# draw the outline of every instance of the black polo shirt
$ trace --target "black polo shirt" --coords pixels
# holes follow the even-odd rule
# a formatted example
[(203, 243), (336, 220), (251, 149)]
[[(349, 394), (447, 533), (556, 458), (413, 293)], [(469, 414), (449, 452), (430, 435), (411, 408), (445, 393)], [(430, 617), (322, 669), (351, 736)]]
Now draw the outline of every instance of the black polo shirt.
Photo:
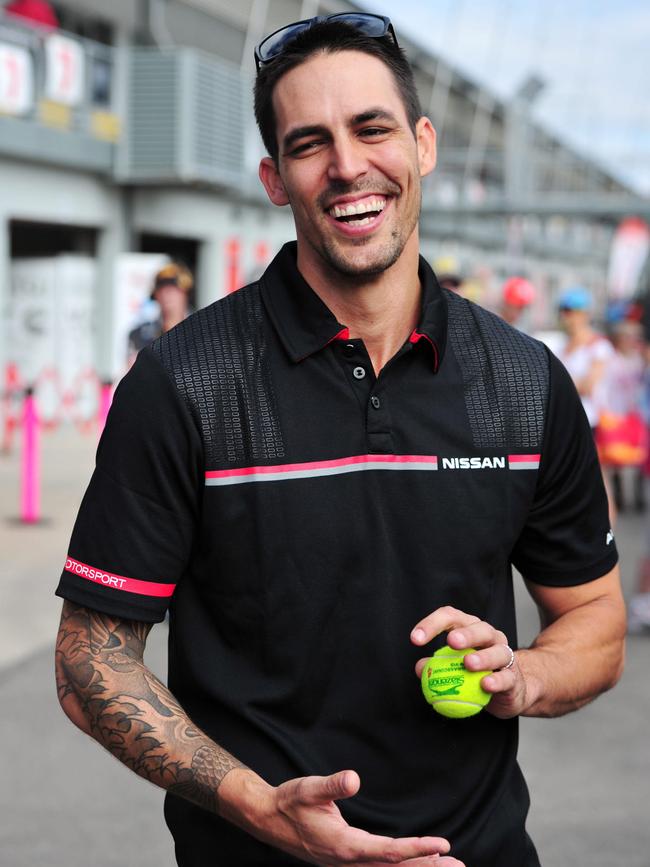
[[(616, 561), (600, 474), (587, 421), (574, 388), (562, 365), (540, 344), (479, 307), (439, 288), (429, 267), (421, 260), (422, 308), (420, 323), (376, 378), (363, 342), (350, 336), (296, 271), (295, 244), (283, 248), (260, 281), (200, 311), (144, 350), (117, 390), (92, 478), (76, 523), (58, 595), (123, 618), (160, 621), (170, 605), (169, 686), (198, 726), (274, 785), (291, 777), (355, 768), (363, 780), (360, 794), (339, 806), (348, 821), (372, 832), (397, 836), (432, 834), (449, 837), (455, 855), (473, 867), (538, 865), (524, 828), (529, 796), (516, 762), (517, 720), (501, 721), (486, 712), (466, 720), (445, 720), (425, 704), (413, 668), (422, 651), (409, 643), (415, 622), (442, 605), (450, 604), (494, 624), (517, 646), (511, 563), (532, 581), (555, 586), (580, 584), (607, 574)], [(180, 865), (273, 865), (298, 863), (178, 797), (167, 796), (166, 811)]]

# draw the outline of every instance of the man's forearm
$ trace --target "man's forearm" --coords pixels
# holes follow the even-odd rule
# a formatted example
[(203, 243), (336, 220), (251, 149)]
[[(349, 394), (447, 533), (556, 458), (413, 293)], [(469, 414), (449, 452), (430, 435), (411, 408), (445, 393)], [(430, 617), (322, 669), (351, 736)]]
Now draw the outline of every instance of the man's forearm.
[(243, 765), (196, 727), (168, 690), (143, 663), (142, 658), (149, 626), (116, 619), (66, 603), (57, 640), (56, 657), (57, 689), (61, 705), (72, 721), (131, 769), (149, 781), (206, 809), (218, 812), (217, 794), (221, 783), (228, 772)]
[(618, 593), (612, 591), (565, 612), (546, 624), (530, 648), (517, 651), (517, 661), (524, 675), (528, 693), (528, 704), (521, 714), (526, 716), (555, 717), (577, 710), (614, 685), (622, 674), (624, 657), (625, 616), (623, 601)]
[(56, 669), (59, 700), (68, 717), (126, 765), (151, 782), (225, 818), (259, 840), (309, 863), (337, 865), (360, 861), (386, 865), (423, 857), (444, 864), (463, 866), (458, 860), (438, 857), (449, 851), (449, 842), (439, 837), (389, 838), (348, 826), (334, 801), (355, 796), (361, 782), (355, 772), (343, 771), (323, 777), (311, 776), (288, 780), (275, 788), (196, 728), (168, 690), (142, 662), (149, 625), (117, 619), (65, 602), (56, 648)]

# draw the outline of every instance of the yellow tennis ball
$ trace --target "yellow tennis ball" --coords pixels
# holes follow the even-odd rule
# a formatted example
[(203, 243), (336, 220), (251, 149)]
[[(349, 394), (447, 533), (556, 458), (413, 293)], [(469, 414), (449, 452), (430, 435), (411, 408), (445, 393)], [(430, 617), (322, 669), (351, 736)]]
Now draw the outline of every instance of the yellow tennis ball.
[(470, 671), (465, 668), (463, 660), (465, 655), (477, 652), (473, 649), (457, 650), (445, 645), (437, 651), (426, 663), (421, 676), (422, 691), (426, 700), (438, 714), (451, 718), (463, 718), (472, 716), (480, 712), (492, 696), (481, 687), (481, 679), (493, 672), (487, 671)]

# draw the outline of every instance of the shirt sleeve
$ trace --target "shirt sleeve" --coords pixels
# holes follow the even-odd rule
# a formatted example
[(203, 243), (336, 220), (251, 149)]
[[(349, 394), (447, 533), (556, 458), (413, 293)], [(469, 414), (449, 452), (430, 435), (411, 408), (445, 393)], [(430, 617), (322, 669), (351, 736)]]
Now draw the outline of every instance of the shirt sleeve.
[(512, 562), (526, 579), (548, 586), (570, 586), (587, 582), (603, 576), (614, 567), (618, 559), (615, 542), (609, 523), (607, 499), (599, 463), (589, 424), (573, 382), (562, 363), (550, 352), (550, 387), (548, 413), (537, 488), (526, 522), (512, 553)]
[(83, 499), (74, 527), (66, 560), (56, 594), (71, 601), (115, 616), (152, 622), (162, 621), (175, 589), (187, 568), (199, 514), (203, 452), (201, 438), (190, 413), (166, 371), (152, 352), (145, 348), (118, 387), (98, 449), (95, 469)]

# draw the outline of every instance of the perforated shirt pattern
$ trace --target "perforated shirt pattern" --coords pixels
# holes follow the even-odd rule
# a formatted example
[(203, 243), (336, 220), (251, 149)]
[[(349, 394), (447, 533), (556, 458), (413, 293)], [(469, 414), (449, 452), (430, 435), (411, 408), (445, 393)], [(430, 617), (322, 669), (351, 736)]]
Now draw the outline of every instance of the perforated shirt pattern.
[(205, 308), (154, 342), (151, 347), (175, 382), (200, 427), (204, 443), (206, 466), (217, 467), (232, 464), (247, 464), (284, 457), (284, 447), (267, 355), (268, 348), (264, 329), (262, 304), (258, 284), (251, 285)]
[(448, 301), (449, 323), (448, 339), (461, 368), (465, 401), (475, 447), (500, 449), (504, 448), (539, 449), (542, 443), (549, 387), (549, 363), (546, 349), (541, 343), (514, 329), (497, 316), (451, 292), (446, 292)]

